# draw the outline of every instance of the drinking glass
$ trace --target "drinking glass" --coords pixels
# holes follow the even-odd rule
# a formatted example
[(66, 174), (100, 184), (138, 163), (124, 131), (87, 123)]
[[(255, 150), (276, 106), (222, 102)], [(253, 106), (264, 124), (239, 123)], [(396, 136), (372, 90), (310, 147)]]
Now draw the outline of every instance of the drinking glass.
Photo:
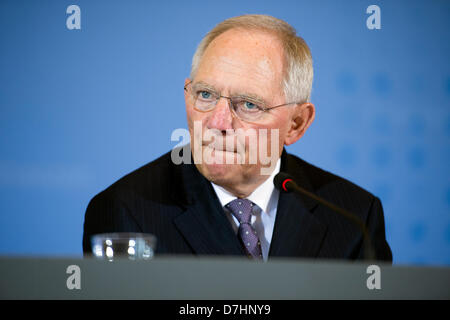
[(153, 258), (157, 240), (155, 236), (151, 234), (141, 233), (105, 233), (91, 236), (91, 242), (93, 254), (96, 258), (112, 261), (116, 258), (126, 258), (132, 260), (148, 260)]

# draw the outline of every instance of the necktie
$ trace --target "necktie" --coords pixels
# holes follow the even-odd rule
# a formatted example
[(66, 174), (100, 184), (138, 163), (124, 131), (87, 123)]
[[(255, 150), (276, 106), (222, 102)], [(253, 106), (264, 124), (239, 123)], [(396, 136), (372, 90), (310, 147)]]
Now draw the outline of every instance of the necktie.
[(262, 259), (262, 253), (259, 239), (256, 232), (253, 228), (250, 223), (251, 219), (252, 208), (254, 204), (248, 199), (241, 199), (237, 198), (226, 205), (226, 206), (237, 219), (240, 223), (238, 231), (239, 236), (248, 255), (256, 259)]

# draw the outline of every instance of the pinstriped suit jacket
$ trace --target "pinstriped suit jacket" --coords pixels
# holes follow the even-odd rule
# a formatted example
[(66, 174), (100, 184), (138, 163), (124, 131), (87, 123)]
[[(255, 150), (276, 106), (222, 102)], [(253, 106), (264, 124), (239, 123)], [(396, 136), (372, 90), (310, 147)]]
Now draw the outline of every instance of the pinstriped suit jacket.
[[(246, 255), (225, 214), (209, 181), (200, 174), (194, 164), (173, 165), (169, 152), (156, 160), (147, 164), (124, 177), (94, 197), (88, 205), (85, 216), (83, 240), (83, 250), (85, 254), (91, 253), (90, 235), (109, 232), (141, 232), (154, 234), (158, 238), (156, 254), (237, 255)], [(273, 236), (268, 257), (292, 257), (346, 259), (355, 260), (364, 258), (363, 233), (350, 221), (309, 198), (293, 193), (281, 193), (279, 200)], [(370, 235), (377, 259), (392, 262), (392, 254), (385, 237), (385, 229), (383, 212), (380, 200), (369, 192), (344, 179), (316, 167), (284, 151), (281, 160), (281, 170), (293, 176), (299, 186), (359, 216), (366, 224)]]

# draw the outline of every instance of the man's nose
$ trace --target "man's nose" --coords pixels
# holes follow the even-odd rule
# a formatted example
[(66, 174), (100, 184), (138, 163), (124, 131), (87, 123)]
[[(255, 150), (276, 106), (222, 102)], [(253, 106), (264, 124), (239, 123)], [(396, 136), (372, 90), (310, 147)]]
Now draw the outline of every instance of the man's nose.
[(223, 131), (234, 128), (232, 126), (233, 116), (230, 107), (229, 103), (230, 103), (229, 99), (222, 97), (217, 101), (216, 107), (212, 111), (207, 123), (207, 127), (210, 129), (217, 129)]

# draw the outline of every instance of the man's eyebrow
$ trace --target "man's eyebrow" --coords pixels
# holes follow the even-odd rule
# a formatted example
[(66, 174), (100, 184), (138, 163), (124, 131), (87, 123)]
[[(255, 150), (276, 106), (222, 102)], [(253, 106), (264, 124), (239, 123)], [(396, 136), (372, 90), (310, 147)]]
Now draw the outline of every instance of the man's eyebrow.
[(200, 81), (194, 84), (195, 89), (196, 88), (199, 88), (197, 87), (208, 89), (214, 91), (218, 91), (213, 86), (205, 82), (201, 81)]
[[(243, 93), (239, 93), (231, 94), (232, 97), (234, 97), (252, 100), (254, 102), (260, 104), (264, 106), (267, 105), (266, 100), (263, 98), (255, 94), (246, 92), (241, 92)], [(219, 92), (215, 87), (203, 81), (200, 81), (194, 84), (194, 88), (207, 89), (215, 92)]]
[(247, 93), (243, 92), (244, 93), (239, 93), (231, 95), (234, 97), (237, 97), (251, 100), (257, 103), (265, 105), (267, 104), (265, 99), (255, 94), (251, 93)]

